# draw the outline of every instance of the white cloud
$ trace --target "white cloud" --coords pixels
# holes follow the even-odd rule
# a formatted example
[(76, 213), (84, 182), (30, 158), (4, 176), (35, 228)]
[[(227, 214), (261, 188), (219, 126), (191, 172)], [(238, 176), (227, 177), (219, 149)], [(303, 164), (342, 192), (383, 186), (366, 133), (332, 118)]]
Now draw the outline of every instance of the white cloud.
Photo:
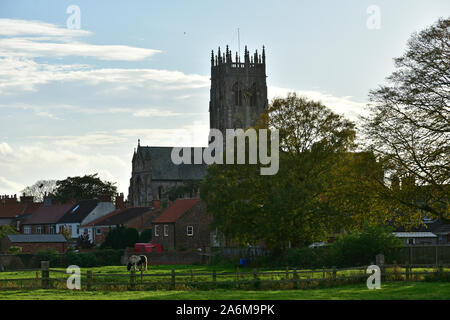
[(33, 35), (47, 36), (60, 37), (75, 37), (91, 35), (92, 33), (88, 31), (84, 30), (76, 29), (70, 29), (62, 27), (59, 27), (53, 24), (47, 23), (40, 21), (25, 20), (15, 19), (0, 19), (0, 35), (5, 36)]
[(358, 117), (364, 113), (364, 108), (367, 102), (360, 102), (352, 100), (352, 96), (347, 96), (337, 97), (330, 94), (319, 91), (309, 90), (300, 90), (285, 88), (274, 86), (269, 86), (268, 91), (269, 101), (276, 97), (286, 97), (289, 92), (296, 92), (297, 95), (304, 96), (312, 100), (320, 101), (326, 106), (333, 110), (334, 112), (345, 115), (348, 118), (353, 121), (358, 121)]
[(115, 90), (123, 91), (132, 88), (152, 88), (155, 90), (178, 90), (203, 88), (209, 86), (209, 77), (196, 74), (188, 74), (178, 71), (151, 69), (127, 69), (113, 68), (91, 69), (86, 65), (55, 65), (39, 63), (29, 59), (7, 58), (0, 58), (0, 94), (9, 94), (20, 93), (23, 91), (35, 91), (37, 85), (42, 85), (54, 82), (69, 82), (78, 81), (90, 85), (103, 85), (108, 84), (113, 86), (108, 87), (108, 94)]
[(13, 152), (12, 148), (5, 142), (1, 142), (0, 145), (0, 156), (4, 157), (5, 156), (11, 155)]
[(162, 51), (159, 50), (140, 48), (121, 45), (95, 45), (79, 42), (72, 41), (67, 43), (45, 42), (38, 39), (9, 38), (7, 39), (0, 39), (0, 56), (35, 58), (33, 57), (59, 57), (72, 56), (89, 57), (105, 60), (138, 61), (142, 60)]
[(0, 176), (0, 194), (6, 194), (10, 195), (15, 194), (19, 194), (19, 192), (25, 188), (25, 186), (19, 183), (14, 182), (9, 180), (4, 177)]
[(145, 59), (162, 51), (154, 49), (141, 48), (123, 45), (96, 45), (90, 44), (77, 40), (78, 37), (92, 35), (90, 31), (70, 29), (39, 21), (34, 21), (7, 19), (0, 19), (0, 36), (8, 36), (4, 38), (0, 38), (0, 56), (7, 57), (23, 57), (27, 58), (42, 57), (61, 57), (72, 56), (89, 57), (104, 60), (136, 61)]

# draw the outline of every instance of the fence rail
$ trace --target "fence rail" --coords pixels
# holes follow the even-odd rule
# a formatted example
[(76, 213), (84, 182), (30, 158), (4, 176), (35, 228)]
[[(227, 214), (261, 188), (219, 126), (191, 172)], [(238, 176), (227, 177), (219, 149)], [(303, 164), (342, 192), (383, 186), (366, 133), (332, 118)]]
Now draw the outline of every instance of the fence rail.
[[(286, 270), (268, 271), (255, 270), (243, 272), (237, 268), (235, 272), (216, 272), (218, 271), (196, 273), (192, 270), (177, 273), (174, 269), (167, 273), (147, 274), (142, 271), (138, 272), (133, 270), (129, 273), (106, 274), (99, 272), (95, 273), (90, 270), (80, 274), (82, 289), (93, 290), (101, 288), (107, 290), (104, 286), (123, 287), (127, 290), (145, 289), (149, 290), (163, 288), (187, 290), (194, 287), (205, 286), (209, 288), (224, 285), (231, 285), (235, 288), (261, 288), (265, 286), (269, 289), (292, 288), (306, 287), (311, 284), (318, 285), (325, 282), (336, 283), (350, 283), (354, 281), (361, 281), (369, 276), (366, 272), (367, 266), (360, 267), (302, 270), (286, 267)], [(406, 264), (388, 264), (380, 266), (382, 279), (398, 281), (405, 280), (421, 280), (417, 278), (428, 276), (447, 276), (450, 280), (450, 264), (416, 264), (412, 265)], [(48, 262), (43, 261), (40, 269), (35, 269), (35, 277), (25, 278), (19, 274), (18, 278), (0, 279), (0, 288), (11, 288), (15, 285), (22, 288), (28, 283), (34, 288), (66, 288), (65, 283), (70, 275), (63, 270), (49, 268)]]

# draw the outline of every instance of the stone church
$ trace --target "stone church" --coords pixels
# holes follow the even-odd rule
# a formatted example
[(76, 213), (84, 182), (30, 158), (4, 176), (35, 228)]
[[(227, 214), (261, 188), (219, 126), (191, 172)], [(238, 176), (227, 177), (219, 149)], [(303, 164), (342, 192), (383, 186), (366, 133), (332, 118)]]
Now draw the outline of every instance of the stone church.
[[(243, 129), (253, 126), (267, 107), (266, 60), (264, 46), (261, 55), (257, 50), (251, 55), (245, 46), (244, 61), (241, 63), (241, 57), (236, 53), (234, 58), (227, 45), (226, 52), (222, 53), (219, 46), (217, 54), (211, 53), (211, 81), (209, 110), (210, 116), (210, 127), (221, 130), (225, 137), (225, 129)], [(152, 200), (160, 200), (169, 189), (194, 181), (201, 181), (206, 174), (206, 164), (185, 164), (175, 165), (171, 159), (172, 147), (162, 147), (140, 146), (140, 140), (132, 158), (132, 175), (130, 181), (128, 200), (132, 206), (151, 206)], [(191, 153), (193, 156), (195, 148), (191, 148)]]

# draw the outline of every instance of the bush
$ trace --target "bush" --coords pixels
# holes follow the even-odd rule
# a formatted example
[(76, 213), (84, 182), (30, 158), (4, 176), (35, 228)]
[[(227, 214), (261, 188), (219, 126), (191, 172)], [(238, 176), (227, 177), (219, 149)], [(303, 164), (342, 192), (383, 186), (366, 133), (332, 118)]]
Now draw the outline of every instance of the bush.
[(111, 229), (108, 233), (104, 242), (100, 248), (124, 249), (127, 247), (134, 247), (135, 243), (139, 242), (139, 234), (136, 228), (127, 228), (121, 225)]
[(151, 242), (152, 238), (152, 229), (150, 228), (151, 229), (146, 229), (140, 234), (139, 238), (139, 242), (142, 243), (147, 243)]
[(60, 260), (59, 253), (54, 249), (51, 248), (47, 249), (42, 249), (38, 251), (37, 252), (35, 256), (36, 261), (40, 264), (40, 261), (49, 261), (50, 265), (50, 267), (56, 267), (60, 266)]
[(96, 256), (97, 256), (99, 265), (103, 266), (116, 265), (120, 265), (121, 261), (121, 257), (123, 256), (124, 252), (124, 250), (118, 249), (120, 250), (109, 249), (106, 249), (95, 252)]
[(14, 246), (10, 246), (8, 249), (8, 253), (11, 254), (18, 254), (22, 252), (22, 247)]
[(354, 266), (365, 265), (375, 262), (375, 256), (381, 253), (385, 255), (394, 255), (401, 248), (402, 244), (401, 240), (392, 234), (392, 229), (384, 226), (366, 226), (362, 232), (356, 231), (340, 237), (330, 246), (328, 263), (338, 266)]

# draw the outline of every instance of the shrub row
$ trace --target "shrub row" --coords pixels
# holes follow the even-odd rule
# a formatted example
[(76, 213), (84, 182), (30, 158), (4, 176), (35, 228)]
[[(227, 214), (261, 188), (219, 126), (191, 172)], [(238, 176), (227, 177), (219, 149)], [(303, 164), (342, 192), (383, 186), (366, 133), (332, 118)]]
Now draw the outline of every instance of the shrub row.
[(121, 259), (125, 250), (106, 249), (90, 252), (79, 252), (69, 251), (64, 254), (59, 254), (55, 249), (43, 249), (34, 254), (18, 254), (25, 266), (36, 268), (40, 266), (40, 261), (49, 261), (51, 267), (66, 267), (70, 265), (77, 265), (81, 267), (91, 267), (115, 265), (120, 265)]

